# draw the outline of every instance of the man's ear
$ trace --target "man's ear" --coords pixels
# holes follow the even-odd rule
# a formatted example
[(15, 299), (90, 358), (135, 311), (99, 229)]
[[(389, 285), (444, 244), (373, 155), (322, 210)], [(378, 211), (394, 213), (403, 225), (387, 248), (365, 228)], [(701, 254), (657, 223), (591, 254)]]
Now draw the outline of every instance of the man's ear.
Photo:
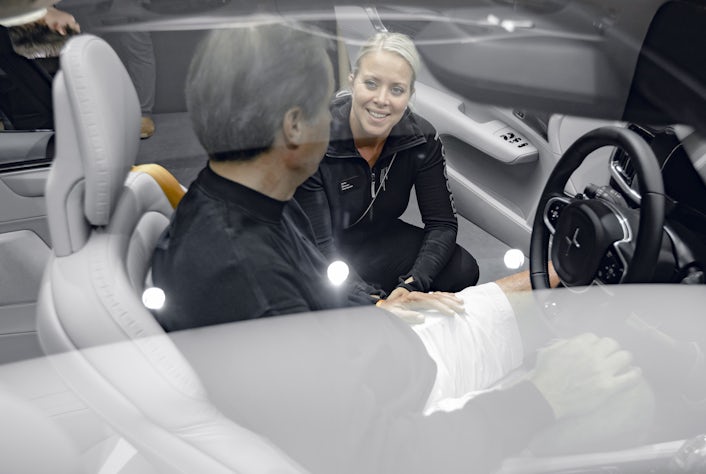
[(299, 107), (292, 107), (285, 112), (282, 127), (286, 144), (288, 148), (295, 148), (301, 144), (303, 127), (303, 110)]

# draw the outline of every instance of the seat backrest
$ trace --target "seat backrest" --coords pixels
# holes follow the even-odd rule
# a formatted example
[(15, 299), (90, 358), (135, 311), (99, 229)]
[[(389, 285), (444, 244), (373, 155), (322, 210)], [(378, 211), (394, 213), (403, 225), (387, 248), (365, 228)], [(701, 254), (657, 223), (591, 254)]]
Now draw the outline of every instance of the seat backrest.
[(169, 472), (303, 472), (301, 468), (267, 440), (243, 428), (221, 415), (211, 404), (196, 373), (140, 300), (156, 239), (168, 223), (174, 208), (158, 183), (146, 170), (130, 171), (138, 151), (140, 111), (136, 93), (125, 68), (108, 44), (95, 36), (83, 35), (70, 39), (60, 56), (61, 70), (55, 77), (53, 92), (56, 129), (56, 154), (46, 188), (48, 221), (54, 249), (45, 272), (38, 302), (38, 333), (44, 350), (50, 354), (59, 372), (82, 399), (156, 467)]

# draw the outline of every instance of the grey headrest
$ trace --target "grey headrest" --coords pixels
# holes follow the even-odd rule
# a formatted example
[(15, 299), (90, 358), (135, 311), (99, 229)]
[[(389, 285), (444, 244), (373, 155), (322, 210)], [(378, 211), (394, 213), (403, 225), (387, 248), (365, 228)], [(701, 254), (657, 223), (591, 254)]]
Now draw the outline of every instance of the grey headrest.
[(104, 40), (91, 35), (79, 35), (68, 41), (60, 56), (61, 69), (54, 79), (53, 93), (56, 134), (56, 155), (47, 184), (48, 217), (53, 246), (58, 257), (79, 250), (85, 242), (89, 226), (106, 226), (122, 191), (124, 181), (136, 157), (139, 144), (140, 106), (134, 87), (128, 74), (118, 56)]

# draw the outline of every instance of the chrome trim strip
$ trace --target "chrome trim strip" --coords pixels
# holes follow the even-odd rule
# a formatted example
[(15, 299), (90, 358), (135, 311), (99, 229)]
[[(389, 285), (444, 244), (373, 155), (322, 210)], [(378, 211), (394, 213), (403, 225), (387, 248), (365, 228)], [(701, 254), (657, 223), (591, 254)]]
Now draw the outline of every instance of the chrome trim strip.
[[(628, 272), (629, 268), (629, 264), (620, 247), (629, 244), (632, 240), (633, 237), (631, 229), (627, 219), (621, 211), (614, 204), (604, 200), (600, 200), (615, 214), (623, 231), (624, 235), (623, 239), (616, 241), (612, 244), (616, 254), (622, 263), (624, 270), (620, 280), (618, 284), (623, 283), (625, 276)], [(593, 282), (602, 285), (606, 284), (596, 278), (594, 278)]]
[(555, 231), (554, 227), (551, 224), (547, 216), (547, 212), (553, 202), (559, 201), (567, 205), (571, 203), (571, 198), (567, 197), (551, 197), (547, 202), (543, 211), (543, 221), (545, 225), (552, 235), (554, 235)]
[(641, 197), (639, 193), (633, 189), (625, 182), (622, 174), (622, 170), (618, 169), (616, 161), (611, 157), (610, 166), (610, 173), (620, 188), (634, 203), (639, 205), (641, 202)]

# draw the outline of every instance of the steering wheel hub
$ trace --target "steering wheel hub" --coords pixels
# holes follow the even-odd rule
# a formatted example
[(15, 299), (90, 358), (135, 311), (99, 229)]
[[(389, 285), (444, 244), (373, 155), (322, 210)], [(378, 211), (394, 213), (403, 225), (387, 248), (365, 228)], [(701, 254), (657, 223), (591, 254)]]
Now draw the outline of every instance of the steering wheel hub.
[(583, 201), (575, 201), (564, 208), (558, 221), (552, 244), (551, 257), (558, 275), (566, 286), (583, 286), (592, 282), (601, 262), (607, 251), (615, 242), (625, 237), (619, 218), (608, 206), (598, 199)]

